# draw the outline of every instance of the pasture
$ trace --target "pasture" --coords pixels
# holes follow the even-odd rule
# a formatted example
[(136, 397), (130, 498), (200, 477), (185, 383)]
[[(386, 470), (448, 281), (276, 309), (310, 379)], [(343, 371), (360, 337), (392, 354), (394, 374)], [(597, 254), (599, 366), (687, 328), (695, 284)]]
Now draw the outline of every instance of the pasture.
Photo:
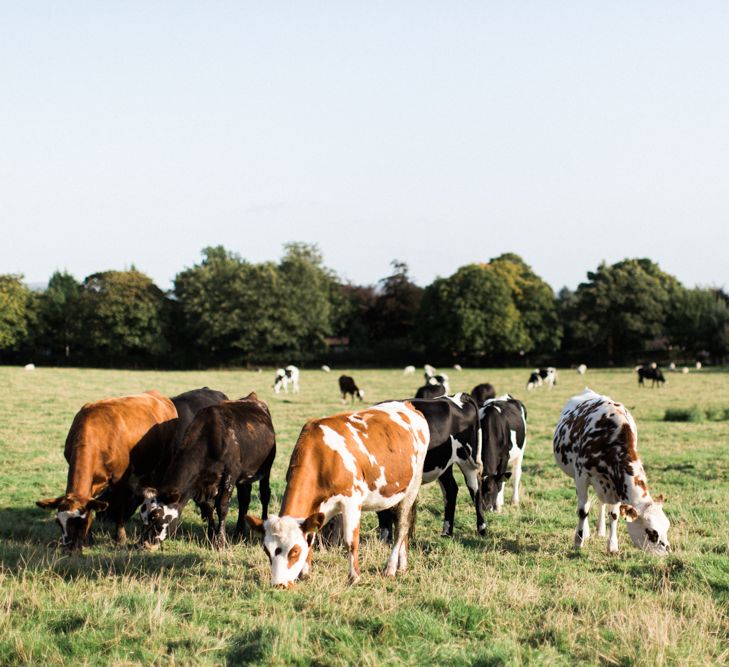
[[(717, 371), (669, 375), (664, 389), (638, 388), (636, 374), (627, 369), (589, 370), (585, 376), (560, 368), (557, 387), (525, 392), (528, 369), (448, 371), (453, 391), (467, 390), (480, 381), (492, 382), (499, 394), (509, 391), (525, 402), (529, 413), (521, 507), (511, 508), (508, 483), (504, 513), (489, 516), (487, 537), (477, 537), (473, 507), (459, 471), (454, 472), (460, 487), (454, 539), (440, 538), (442, 503), (438, 484), (422, 488), (409, 572), (393, 580), (380, 576), (389, 550), (376, 539), (376, 516), (365, 514), (360, 555), (363, 577), (356, 587), (348, 587), (345, 553), (336, 548), (315, 552), (312, 578), (287, 592), (270, 589), (268, 562), (259, 544), (234, 543), (219, 552), (206, 546), (202, 522), (190, 503), (176, 537), (153, 554), (112, 545), (109, 525), (96, 524), (96, 543), (81, 557), (64, 558), (53, 545), (60, 535), (51, 513), (35, 508), (34, 500), (63, 493), (67, 469), (62, 446), (73, 415), (85, 401), (154, 388), (170, 396), (204, 384), (237, 398), (254, 389), (270, 405), (278, 439), (278, 455), (272, 472), (272, 511), (278, 513), (290, 451), (306, 418), (343, 411), (336, 382), (340, 372), (301, 371), (301, 394), (273, 395), (273, 371), (150, 372), (42, 369), (0, 368), (0, 664), (320, 664), (325, 665), (452, 664), (721, 664), (729, 661), (729, 422), (665, 422), (665, 410), (693, 408), (719, 411), (729, 406), (728, 374)], [(577, 508), (573, 483), (554, 464), (550, 438), (564, 402), (586, 385), (627, 404), (638, 423), (640, 452), (653, 494), (665, 493), (673, 553), (662, 561), (634, 549), (621, 520), (619, 555), (607, 555), (605, 540), (594, 535), (581, 554), (572, 550)], [(413, 395), (423, 375), (403, 376), (400, 370), (350, 371), (370, 402)], [(138, 515), (127, 528), (133, 541), (140, 528)], [(231, 535), (237, 515), (235, 500), (227, 521)], [(260, 512), (255, 486), (251, 513)]]

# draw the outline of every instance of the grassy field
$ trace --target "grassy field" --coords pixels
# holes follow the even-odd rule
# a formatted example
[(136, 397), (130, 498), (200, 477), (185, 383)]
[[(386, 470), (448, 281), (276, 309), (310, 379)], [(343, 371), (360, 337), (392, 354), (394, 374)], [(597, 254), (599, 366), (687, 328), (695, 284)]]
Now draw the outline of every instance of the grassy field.
[[(113, 546), (107, 525), (97, 532), (97, 543), (81, 557), (63, 558), (53, 545), (60, 534), (51, 514), (34, 507), (34, 500), (63, 493), (67, 467), (61, 450), (73, 414), (87, 401), (154, 388), (169, 395), (206, 384), (236, 398), (254, 390), (271, 406), (280, 449), (272, 474), (273, 512), (278, 512), (289, 455), (304, 420), (341, 411), (335, 372), (303, 371), (299, 396), (272, 394), (273, 372), (145, 372), (0, 368), (0, 664), (37, 664), (387, 664), (719, 664), (729, 662), (729, 423), (707, 420), (699, 423), (663, 421), (666, 409), (701, 408), (718, 411), (729, 406), (729, 375), (718, 371), (671, 376), (664, 389), (640, 389), (631, 370), (589, 371), (585, 378), (563, 369), (556, 388), (525, 393), (526, 370), (450, 371), (453, 391), (466, 390), (484, 380), (525, 400), (530, 415), (520, 509), (506, 505), (503, 514), (490, 516), (488, 537), (477, 537), (474, 514), (461, 475), (455, 539), (439, 538), (442, 504), (438, 485), (423, 487), (409, 572), (393, 581), (380, 576), (388, 551), (376, 539), (374, 514), (365, 515), (361, 550), (362, 580), (356, 587), (347, 587), (347, 565), (343, 550), (315, 552), (313, 577), (290, 591), (274, 591), (268, 585), (268, 562), (259, 544), (235, 544), (217, 553), (205, 546), (201, 521), (190, 505), (176, 538), (153, 554)], [(665, 493), (673, 554), (662, 561), (643, 554), (631, 546), (624, 524), (619, 527), (620, 554), (609, 556), (603, 538), (593, 537), (581, 554), (571, 549), (576, 519), (575, 488), (552, 461), (551, 434), (564, 402), (587, 385), (628, 405), (637, 421), (641, 453), (652, 493)], [(413, 394), (420, 378), (386, 370), (353, 372), (369, 403)], [(140, 528), (136, 517), (129, 528), (132, 539)], [(238, 515), (235, 507), (228, 517), (230, 530)], [(252, 513), (260, 512), (255, 489)]]

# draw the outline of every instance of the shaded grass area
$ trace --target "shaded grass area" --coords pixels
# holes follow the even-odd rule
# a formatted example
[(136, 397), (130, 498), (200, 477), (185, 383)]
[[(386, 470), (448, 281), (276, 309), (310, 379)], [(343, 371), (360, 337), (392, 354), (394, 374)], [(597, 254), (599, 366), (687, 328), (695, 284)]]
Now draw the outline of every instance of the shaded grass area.
[[(336, 384), (339, 373), (303, 372), (300, 395), (272, 395), (272, 375), (243, 372), (173, 373), (38, 369), (35, 373), (0, 367), (0, 664), (17, 664), (386, 664), (718, 664), (727, 662), (729, 645), (729, 456), (726, 425), (717, 421), (665, 422), (666, 410), (681, 409), (687, 395), (708, 401), (727, 388), (727, 374), (699, 373), (677, 377), (661, 390), (638, 389), (632, 370), (589, 371), (585, 378), (562, 370), (555, 390), (523, 391), (529, 370), (449, 371), (453, 390), (465, 390), (484, 380), (525, 400), (530, 417), (521, 506), (490, 517), (487, 537), (477, 537), (474, 514), (464, 484), (459, 495), (455, 539), (440, 539), (441, 499), (437, 485), (423, 487), (409, 573), (390, 581), (380, 575), (388, 550), (376, 540), (375, 515), (365, 515), (361, 553), (363, 578), (357, 587), (346, 586), (346, 560), (338, 547), (315, 553), (313, 578), (288, 592), (269, 589), (266, 559), (258, 543), (235, 543), (220, 552), (207, 548), (201, 521), (188, 506), (180, 532), (157, 553), (114, 547), (107, 525), (96, 525), (97, 542), (84, 557), (63, 558), (53, 545), (59, 535), (51, 515), (34, 507), (36, 498), (60, 494), (66, 481), (62, 444), (74, 413), (85, 401), (152, 388), (171, 394), (206, 384), (237, 398), (255, 389), (271, 406), (281, 452), (273, 468), (273, 510), (279, 508), (290, 451), (305, 419), (341, 411)], [(571, 551), (576, 505), (572, 483), (553, 464), (550, 437), (564, 402), (585, 384), (627, 404), (638, 422), (639, 445), (652, 491), (665, 493), (674, 554), (659, 561), (634, 549), (621, 525), (619, 555), (609, 556), (601, 539), (594, 537), (581, 554)], [(350, 371), (372, 402), (411, 395), (420, 379), (384, 371)], [(135, 517), (129, 528), (132, 540), (140, 525)], [(255, 491), (252, 512), (261, 511)]]
[(721, 407), (706, 407), (693, 406), (689, 408), (670, 408), (666, 410), (664, 417), (664, 421), (673, 422), (688, 422), (699, 423), (707, 420), (714, 421), (725, 421), (729, 420), (729, 408)]

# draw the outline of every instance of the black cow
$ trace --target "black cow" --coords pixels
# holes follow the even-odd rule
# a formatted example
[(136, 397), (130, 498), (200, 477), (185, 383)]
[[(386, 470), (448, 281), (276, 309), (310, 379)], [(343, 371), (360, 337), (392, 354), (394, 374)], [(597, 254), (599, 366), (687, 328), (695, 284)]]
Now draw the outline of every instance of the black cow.
[[(481, 468), (480, 453), (480, 435), (478, 407), (472, 397), (464, 392), (451, 396), (444, 396), (434, 399), (408, 399), (425, 417), (430, 429), (430, 441), (424, 464), (422, 483), (426, 484), (438, 480), (443, 492), (445, 508), (442, 536), (452, 536), (458, 487), (451, 468), (455, 462), (462, 471), (476, 508), (478, 532), (483, 534), (485, 526), (477, 500), (479, 484), (478, 474)], [(392, 534), (393, 514), (388, 510), (377, 513), (381, 539), (388, 541)]]
[(479, 410), (483, 449), (483, 470), (480, 488), (480, 508), (483, 512), (490, 511), (500, 511), (503, 504), (504, 486), (505, 480), (511, 477), (513, 471), (514, 481), (513, 504), (519, 505), (519, 486), (523, 458), (526, 441), (526, 409), (521, 402), (507, 394), (501, 397), (487, 401)]
[[(179, 451), (170, 464), (158, 489), (145, 488), (141, 515), (145, 526), (142, 538), (143, 547), (154, 548), (160, 544), (179, 521), (182, 511), (189, 500), (193, 499), (200, 509), (202, 518), (207, 522), (207, 536), (215, 546), (223, 546), (226, 540), (225, 523), (234, 486), (238, 489), (239, 515), (235, 534), (246, 535), (247, 529), (244, 518), (250, 502), (251, 484), (260, 479), (259, 490), (262, 507), (262, 516), (266, 518), (270, 496), (269, 478), (276, 451), (275, 435), (268, 407), (253, 393), (237, 401), (227, 401), (201, 409), (188, 428)], [(213, 515), (214, 510), (218, 516), (217, 526)]]
[(355, 383), (353, 378), (351, 376), (341, 375), (338, 380), (343, 403), (345, 403), (347, 395), (351, 395), (352, 403), (354, 403), (355, 396), (362, 401), (364, 397), (364, 391), (360, 390)]
[(648, 379), (652, 381), (651, 387), (655, 387), (657, 384), (659, 387), (666, 382), (666, 380), (661, 370), (656, 367), (647, 367), (644, 366), (637, 368), (639, 386), (644, 386), (645, 379)]
[(415, 396), (416, 399), (432, 399), (444, 396), (446, 395), (446, 388), (441, 384), (427, 384), (417, 389)]
[(489, 383), (483, 383), (475, 386), (470, 392), (471, 396), (475, 399), (476, 403), (480, 406), (487, 400), (494, 398), (496, 395), (494, 387)]

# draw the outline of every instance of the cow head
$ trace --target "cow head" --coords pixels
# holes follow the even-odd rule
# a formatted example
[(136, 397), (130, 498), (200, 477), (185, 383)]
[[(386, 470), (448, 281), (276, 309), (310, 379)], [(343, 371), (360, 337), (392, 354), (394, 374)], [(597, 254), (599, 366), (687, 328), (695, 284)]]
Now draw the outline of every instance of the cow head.
[(322, 527), (325, 517), (323, 513), (315, 513), (304, 519), (272, 515), (265, 521), (246, 514), (246, 520), (252, 529), (264, 535), (263, 546), (271, 564), (271, 584), (278, 588), (291, 588), (298, 577), (308, 575), (308, 565), (312, 543), (316, 532)]
[(143, 529), (140, 544), (145, 549), (157, 549), (169, 535), (172, 529), (179, 519), (181, 512), (181, 494), (175, 488), (160, 490), (146, 487), (143, 491), (143, 502), (140, 512), (143, 523)]
[(36, 505), (45, 509), (56, 509), (56, 520), (62, 531), (61, 546), (70, 553), (75, 552), (81, 553), (86, 542), (92, 521), (92, 512), (97, 511), (103, 511), (108, 507), (108, 503), (99, 500), (81, 497), (74, 494), (66, 494), (53, 499), (37, 500)]
[(628, 532), (635, 546), (656, 555), (665, 555), (670, 552), (670, 546), (667, 535), (670, 523), (663, 510), (663, 496), (661, 495), (656, 500), (649, 503), (640, 514), (630, 505), (620, 505), (620, 513), (626, 518)]
[(480, 481), (479, 490), (480, 507), (482, 512), (495, 512), (499, 510), (497, 502), (498, 497), (503, 489), (505, 481), (510, 478), (512, 473), (509, 471), (501, 471), (497, 470), (492, 472), (484, 471)]

